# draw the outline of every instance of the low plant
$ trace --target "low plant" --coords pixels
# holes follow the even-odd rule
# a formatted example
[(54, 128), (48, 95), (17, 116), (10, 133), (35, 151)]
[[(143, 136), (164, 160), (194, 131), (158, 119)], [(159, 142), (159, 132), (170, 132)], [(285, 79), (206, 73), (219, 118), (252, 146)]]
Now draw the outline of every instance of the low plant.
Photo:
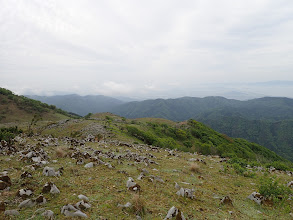
[(200, 173), (200, 168), (199, 164), (195, 163), (191, 163), (190, 166), (190, 171), (196, 173)]
[(261, 195), (264, 196), (265, 199), (269, 199), (274, 201), (279, 200), (286, 199), (292, 192), (292, 190), (288, 187), (279, 183), (279, 180), (274, 177), (269, 177), (266, 176), (262, 177), (258, 186), (258, 190)]

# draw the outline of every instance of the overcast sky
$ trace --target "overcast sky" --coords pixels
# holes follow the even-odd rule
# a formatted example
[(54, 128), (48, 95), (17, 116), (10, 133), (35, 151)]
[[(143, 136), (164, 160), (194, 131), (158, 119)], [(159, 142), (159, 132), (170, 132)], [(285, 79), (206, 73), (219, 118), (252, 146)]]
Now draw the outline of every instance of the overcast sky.
[(101, 94), (113, 96), (147, 96), (152, 94), (170, 96), (174, 96), (174, 91), (180, 91), (188, 95), (196, 96), (196, 88), (207, 84), (264, 82), (277, 80), (286, 81), (293, 81), (293, 0), (177, 0), (147, 0), (143, 1), (133, 0), (104, 0), (0, 0), (0, 86), (10, 89), (19, 94), (31, 93), (40, 94), (53, 94), (59, 92), (84, 94)]

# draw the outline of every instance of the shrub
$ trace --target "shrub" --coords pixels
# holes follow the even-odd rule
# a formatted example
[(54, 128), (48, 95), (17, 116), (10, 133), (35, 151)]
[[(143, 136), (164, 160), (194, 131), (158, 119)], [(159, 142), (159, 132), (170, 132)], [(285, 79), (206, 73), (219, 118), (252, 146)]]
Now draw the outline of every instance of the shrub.
[(244, 173), (246, 170), (246, 168), (245, 168), (240, 165), (241, 164), (236, 163), (232, 164), (232, 165), (234, 169), (237, 174), (244, 175)]
[(187, 140), (189, 141), (186, 141), (183, 143), (185, 147), (186, 146), (187, 148), (191, 148), (192, 146), (192, 145), (191, 141)]
[(271, 167), (271, 166), (277, 169), (277, 170), (281, 170), (285, 171), (291, 169), (283, 162), (277, 161), (273, 161), (275, 162), (266, 165), (266, 167)]
[(290, 188), (281, 184), (279, 184), (279, 180), (274, 177), (269, 177), (269, 179), (266, 175), (265, 177), (261, 178), (258, 188), (259, 193), (267, 199), (278, 200), (284, 198), (284, 199), (288, 197), (290, 193), (292, 193)]
[(85, 116), (83, 117), (86, 119), (90, 119), (90, 118), (92, 115), (92, 113), (89, 113)]

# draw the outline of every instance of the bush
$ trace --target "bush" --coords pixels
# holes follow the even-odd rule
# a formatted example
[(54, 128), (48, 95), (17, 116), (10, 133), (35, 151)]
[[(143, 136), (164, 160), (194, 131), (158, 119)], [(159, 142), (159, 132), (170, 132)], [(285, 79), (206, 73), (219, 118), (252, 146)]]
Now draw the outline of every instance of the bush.
[(276, 161), (272, 162), (274, 163), (270, 163), (265, 166), (267, 167), (271, 167), (271, 166), (277, 169), (277, 170), (281, 170), (286, 171), (290, 169), (284, 162)]
[(237, 174), (244, 175), (244, 172), (246, 172), (246, 168), (243, 167), (239, 164), (237, 163), (236, 163), (232, 164), (232, 165), (234, 169)]
[(92, 113), (89, 113), (85, 116), (83, 117), (86, 119), (90, 119), (90, 118), (92, 115)]
[(4, 140), (8, 142), (11, 142), (14, 137), (19, 134), (23, 132), (22, 130), (18, 129), (18, 128), (16, 125), (15, 127), (5, 128), (1, 128), (0, 131), (0, 140)]
[(261, 178), (258, 188), (259, 193), (267, 199), (277, 200), (289, 198), (287, 197), (292, 193), (291, 189), (286, 186), (279, 184), (279, 180), (274, 177), (269, 177), (269, 179), (266, 175), (265, 177)]

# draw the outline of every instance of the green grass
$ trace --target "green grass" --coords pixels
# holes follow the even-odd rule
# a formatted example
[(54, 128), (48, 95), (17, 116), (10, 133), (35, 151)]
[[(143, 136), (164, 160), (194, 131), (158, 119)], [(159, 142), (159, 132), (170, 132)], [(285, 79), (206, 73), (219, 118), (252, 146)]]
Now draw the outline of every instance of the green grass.
[[(68, 158), (57, 158), (55, 153), (56, 147), (45, 147), (44, 149), (50, 156), (50, 161), (58, 159), (58, 163), (50, 163), (49, 166), (57, 168), (64, 167), (64, 175), (58, 178), (42, 176), (42, 168), (32, 172), (33, 180), (19, 180), (20, 175), (28, 164), (17, 160), (17, 156), (11, 158), (7, 156), (0, 156), (0, 172), (7, 168), (13, 184), (10, 192), (1, 195), (1, 200), (12, 201), (6, 209), (15, 209), (19, 203), (14, 195), (24, 182), (29, 181), (31, 186), (35, 191), (35, 195), (40, 194), (44, 184), (49, 181), (54, 182), (61, 192), (59, 195), (44, 194), (48, 202), (44, 207), (53, 210), (58, 219), (66, 219), (60, 212), (61, 207), (69, 203), (74, 204), (79, 201), (76, 195), (83, 194), (89, 197), (92, 208), (84, 212), (92, 219), (99, 219), (101, 216), (108, 219), (136, 219), (134, 210), (117, 208), (118, 203), (123, 204), (131, 202), (135, 193), (127, 190), (126, 183), (128, 175), (116, 172), (124, 169), (141, 187), (140, 198), (144, 204), (145, 212), (144, 219), (163, 219), (171, 207), (175, 206), (181, 210), (187, 219), (291, 219), (289, 214), (292, 210), (293, 205), (292, 201), (286, 200), (282, 206), (277, 204), (273, 206), (259, 205), (245, 198), (254, 191), (258, 191), (258, 184), (266, 172), (254, 171), (256, 175), (252, 178), (237, 173), (232, 164), (219, 163), (220, 157), (200, 155), (180, 151), (176, 151), (176, 156), (170, 156), (168, 152), (161, 148), (159, 152), (138, 150), (124, 146), (116, 146), (110, 143), (105, 144), (99, 143), (86, 143), (86, 149), (81, 148), (82, 151), (88, 150), (88, 147), (105, 152), (111, 151), (117, 154), (123, 154), (129, 150), (145, 156), (147, 152), (153, 154), (158, 165), (153, 164), (149, 166), (132, 161), (122, 160), (123, 164), (119, 164), (114, 160), (101, 158), (106, 162), (110, 162), (116, 168), (110, 169), (103, 165), (99, 165), (92, 168), (86, 168), (82, 165), (76, 165), (75, 160)], [(106, 131), (112, 130), (114, 136), (105, 141), (115, 140), (126, 141), (130, 143), (142, 141), (132, 137), (125, 131), (120, 129), (132, 123), (129, 119), (120, 123), (114, 120), (111, 124), (106, 124), (106, 115), (102, 115), (98, 120), (84, 120), (72, 121), (50, 129), (43, 129), (42, 135), (52, 135), (56, 137), (69, 136), (72, 131), (80, 131), (84, 128), (98, 123), (106, 126)], [(183, 188), (194, 188), (196, 199), (193, 200), (176, 196), (175, 181)], [(146, 168), (151, 175), (160, 176), (166, 183), (152, 183), (146, 178), (137, 181), (141, 168)], [(281, 170), (268, 176), (279, 178), (279, 184), (284, 185), (292, 179)], [(199, 173), (195, 173), (190, 170), (190, 158), (196, 158), (203, 159), (207, 164), (196, 162), (200, 165)], [(38, 207), (21, 210), (19, 219), (28, 219)], [(233, 206), (220, 205), (220, 199), (229, 194), (233, 202)], [(39, 122), (34, 131), (48, 125), (44, 122)], [(60, 146), (69, 152), (69, 146), (60, 141)], [(36, 144), (35, 138), (29, 138), (28, 143)], [(147, 123), (141, 121), (140, 127)], [(181, 182), (191, 183), (187, 186)], [(241, 164), (241, 160), (233, 162)], [(0, 214), (0, 219), (4, 218), (3, 214)], [(222, 166), (228, 167), (225, 171)], [(228, 211), (234, 212), (231, 216)]]

